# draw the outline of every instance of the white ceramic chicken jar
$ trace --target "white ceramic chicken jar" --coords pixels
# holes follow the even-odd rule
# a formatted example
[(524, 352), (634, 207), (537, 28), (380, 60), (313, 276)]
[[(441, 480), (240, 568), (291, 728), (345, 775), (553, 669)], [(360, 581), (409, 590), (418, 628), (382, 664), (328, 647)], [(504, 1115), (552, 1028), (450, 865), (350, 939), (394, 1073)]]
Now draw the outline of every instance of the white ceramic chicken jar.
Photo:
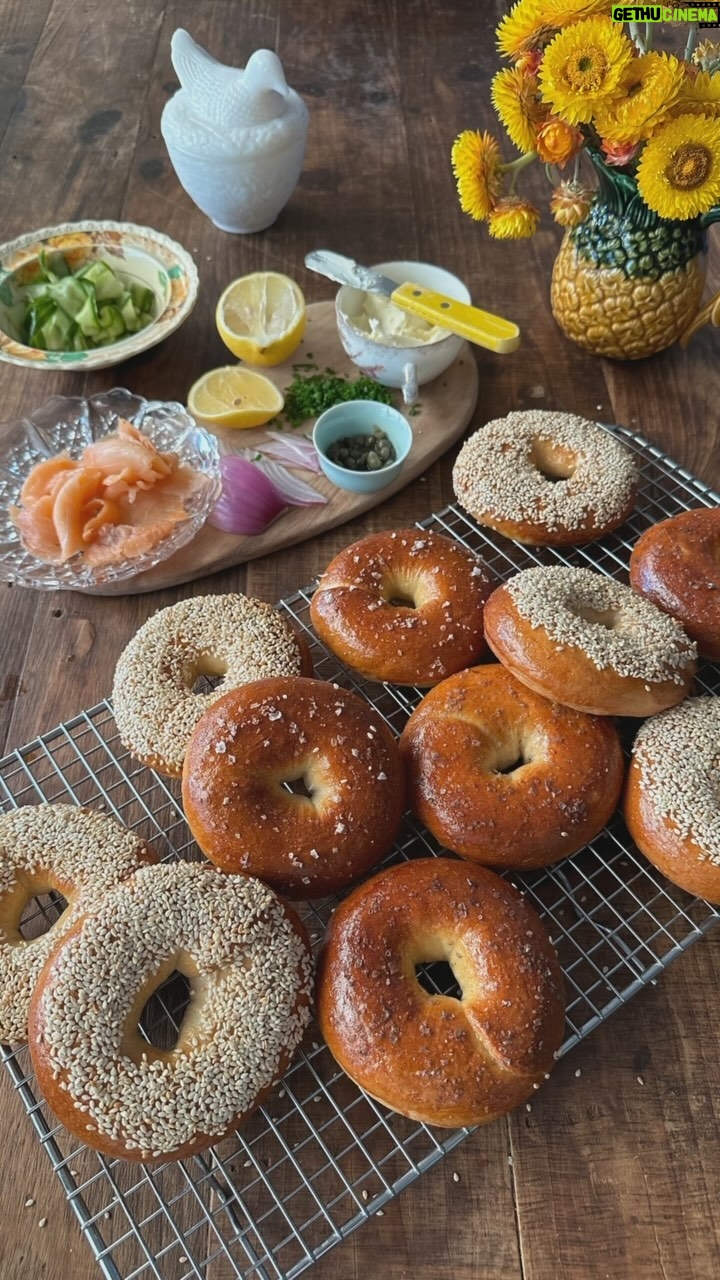
[(224, 66), (200, 47), (184, 29), (177, 29), (171, 40), (172, 63), (182, 86), (164, 107), (160, 128), (179, 181), (192, 200), (222, 230), (234, 233), (259, 232), (272, 224), (287, 203), (297, 183), (304, 160), (309, 115), (301, 97), (287, 85), (280, 60), (273, 51), (262, 49), (253, 53), (244, 69)]

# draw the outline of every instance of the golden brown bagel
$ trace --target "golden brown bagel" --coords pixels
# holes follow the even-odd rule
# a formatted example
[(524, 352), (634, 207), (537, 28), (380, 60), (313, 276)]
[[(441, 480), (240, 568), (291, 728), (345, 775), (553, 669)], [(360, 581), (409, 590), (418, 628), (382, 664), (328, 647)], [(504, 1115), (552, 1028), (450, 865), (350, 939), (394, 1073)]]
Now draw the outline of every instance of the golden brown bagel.
[(633, 548), (630, 559), (630, 583), (633, 588), (680, 622), (697, 645), (701, 654), (713, 661), (720, 661), (720, 508), (701, 508), (678, 514), (652, 526), (643, 533)]
[(641, 727), (634, 742), (625, 798), (625, 819), (631, 835), (641, 852), (674, 884), (713, 903), (720, 903), (720, 804), (717, 781), (720, 734), (720, 697), (697, 697), (649, 719)]
[(583, 714), (537, 695), (498, 664), (488, 664), (453, 675), (430, 691), (411, 715), (400, 738), (400, 748), (406, 767), (411, 807), (443, 845), (473, 862), (521, 869), (545, 866), (580, 849), (602, 829), (618, 803), (624, 772), (624, 760), (618, 732), (610, 720)]
[[(405, 798), (404, 772), (395, 739), (378, 713), (364, 699), (329, 682), (293, 677), (260, 680), (228, 693), (205, 713), (189, 741), (183, 773), (183, 803), (189, 827), (203, 852), (222, 869), (255, 874), (289, 898), (312, 898), (336, 892), (373, 867), (389, 850), (403, 814)], [(283, 783), (294, 784), (298, 791), (288, 791)]]
[(697, 666), (697, 649), (678, 623), (624, 585), (593, 570), (550, 566), (523, 570), (492, 594), (485, 610), (486, 638), (495, 655), (519, 680), (542, 695), (577, 710), (598, 715), (647, 716), (683, 700), (689, 688)]
[[(551, 1069), (563, 1039), (564, 1001), (562, 973), (544, 925), (522, 896), (493, 872), (452, 859), (430, 857), (390, 867), (353, 890), (332, 916), (319, 962), (316, 995), (317, 1020), (333, 1055), (350, 1077), (377, 1100), (418, 1122), (442, 1126), (480, 1125), (504, 1114), (527, 1098)], [(450, 963), (463, 998), (429, 994), (418, 981), (415, 966), (441, 960)]]
[[(228, 876), (204, 864), (172, 863), (141, 870), (109, 894), (97, 913), (83, 917), (56, 948), (41, 975), (31, 1007), (29, 1041), (34, 1069), (43, 1095), (60, 1121), (77, 1139), (110, 1156), (137, 1161), (182, 1158), (221, 1139), (255, 1109), (290, 1062), (308, 1021), (312, 981), (312, 961), (306, 933), (295, 913), (258, 880), (247, 876)], [(191, 982), (191, 1000), (183, 1018), (175, 1048), (160, 1050), (139, 1035), (138, 1022), (148, 998), (175, 969)]]
[(453, 672), (476, 663), (485, 652), (482, 620), (484, 603), (494, 584), (490, 571), (478, 556), (446, 536), (419, 529), (405, 529), (386, 533), (371, 534), (343, 550), (327, 567), (311, 600), (311, 618), (318, 636), (341, 660), (369, 679), (407, 685), (431, 686)]

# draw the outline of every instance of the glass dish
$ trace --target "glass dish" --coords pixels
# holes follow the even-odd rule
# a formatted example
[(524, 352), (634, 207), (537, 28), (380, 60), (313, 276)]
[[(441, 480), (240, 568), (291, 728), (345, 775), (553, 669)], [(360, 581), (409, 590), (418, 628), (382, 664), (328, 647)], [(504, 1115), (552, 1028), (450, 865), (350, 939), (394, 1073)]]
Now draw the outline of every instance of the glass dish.
[[(53, 396), (25, 419), (0, 425), (0, 581), (47, 590), (62, 589), (87, 590), (136, 576), (170, 557), (197, 534), (221, 490), (218, 440), (198, 425), (180, 403), (150, 401), (119, 388), (89, 398)], [(10, 518), (9, 507), (17, 503), (22, 485), (35, 463), (66, 450), (76, 459), (89, 444), (116, 431), (119, 417), (126, 418), (143, 432), (160, 451), (173, 451), (181, 461), (206, 477), (206, 483), (186, 499), (187, 518), (178, 522), (170, 535), (141, 557), (100, 568), (84, 565), (79, 555), (63, 564), (45, 563), (26, 550)]]

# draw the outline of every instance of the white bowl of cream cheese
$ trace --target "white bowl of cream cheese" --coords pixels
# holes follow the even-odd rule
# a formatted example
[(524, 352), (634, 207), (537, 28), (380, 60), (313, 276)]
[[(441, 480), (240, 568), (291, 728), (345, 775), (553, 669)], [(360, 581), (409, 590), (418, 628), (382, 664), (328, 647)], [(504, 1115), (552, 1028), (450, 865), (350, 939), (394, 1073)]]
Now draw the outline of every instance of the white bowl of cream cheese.
[[(385, 296), (345, 285), (336, 294), (336, 314), (339, 337), (345, 352), (360, 370), (385, 386), (402, 389), (405, 403), (412, 403), (416, 397), (417, 388), (439, 376), (456, 360), (465, 340), (400, 309)], [(445, 269), (430, 264), (407, 261), (392, 261), (374, 265), (374, 269), (399, 284), (412, 282), (466, 303), (471, 301), (469, 290), (460, 279)]]

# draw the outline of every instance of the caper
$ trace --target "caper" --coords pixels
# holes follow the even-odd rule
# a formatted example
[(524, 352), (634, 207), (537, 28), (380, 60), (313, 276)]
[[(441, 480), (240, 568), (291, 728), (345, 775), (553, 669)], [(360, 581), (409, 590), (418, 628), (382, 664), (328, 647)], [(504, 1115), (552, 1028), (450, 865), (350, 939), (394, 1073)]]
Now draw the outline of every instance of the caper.
[(349, 470), (378, 470), (395, 460), (396, 454), (393, 445), (382, 428), (377, 426), (372, 429), (372, 434), (344, 437), (328, 445), (327, 454), (330, 460)]

